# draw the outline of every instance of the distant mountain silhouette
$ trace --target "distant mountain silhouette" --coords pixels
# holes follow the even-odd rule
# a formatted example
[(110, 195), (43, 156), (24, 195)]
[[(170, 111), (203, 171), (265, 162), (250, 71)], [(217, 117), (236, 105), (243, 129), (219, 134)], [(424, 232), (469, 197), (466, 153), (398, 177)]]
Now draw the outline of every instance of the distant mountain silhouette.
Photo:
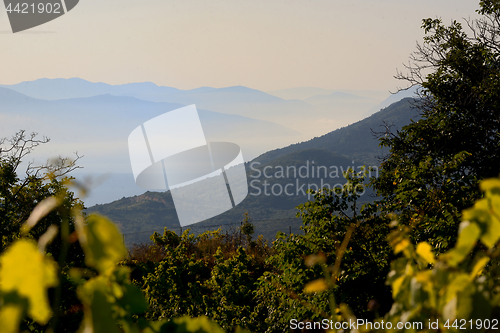
[[(112, 173), (107, 181), (86, 200), (90, 204), (109, 202), (121, 197), (142, 193), (130, 176), (130, 165), (126, 140), (130, 132), (145, 121), (163, 113), (195, 102), (197, 106), (208, 141), (228, 141), (241, 145), (245, 161), (251, 160), (265, 152), (271, 151), (261, 157), (263, 162), (281, 152), (272, 150), (300, 142), (300, 149), (324, 149), (369, 164), (377, 163), (377, 144), (366, 130), (366, 122), (348, 128), (360, 130), (345, 134), (342, 128), (357, 122), (372, 104), (382, 96), (381, 92), (342, 90), (331, 91), (317, 88), (292, 89), (287, 92), (317, 94), (309, 97), (317, 102), (308, 103), (302, 100), (286, 100), (261, 91), (241, 86), (221, 88), (203, 87), (187, 90), (159, 86), (150, 82), (115, 85), (91, 82), (81, 79), (43, 79), (0, 87), (0, 129), (7, 137), (19, 129), (36, 132), (51, 138), (51, 143), (36, 150), (36, 157), (44, 161), (47, 157), (62, 155), (71, 157), (75, 151), (86, 157), (80, 161), (85, 168), (81, 176), (97, 177), (96, 173)], [(378, 128), (379, 115), (369, 127)], [(315, 136), (320, 137), (314, 144), (308, 143)], [(284, 148), (283, 152), (293, 152), (288, 148)], [(397, 100), (400, 95), (390, 96)]]
[[(364, 96), (353, 99), (326, 97), (329, 100), (309, 103), (299, 99), (287, 100), (265, 92), (242, 86), (237, 86), (221, 88), (203, 87), (189, 90), (183, 90), (170, 87), (159, 86), (150, 82), (124, 84), (120, 85), (112, 85), (104, 83), (96, 83), (77, 78), (69, 79), (41, 79), (2, 87), (8, 88), (37, 99), (52, 100), (86, 98), (109, 94), (109, 95), (134, 97), (145, 101), (187, 105), (194, 104), (200, 109), (267, 121), (282, 125), (303, 134), (296, 142), (305, 140), (314, 135), (327, 133), (336, 128), (350, 124), (362, 118), (366, 111), (379, 103), (380, 99), (368, 99)], [(311, 90), (320, 95), (328, 91), (315, 88)]]
[(112, 85), (104, 83), (96, 83), (87, 81), (79, 78), (63, 79), (48, 79), (44, 78), (38, 80), (22, 82), (14, 85), (0, 85), (0, 87), (8, 88), (34, 98), (41, 99), (51, 100), (75, 98), (83, 98), (106, 94), (119, 95), (123, 95), (128, 93), (149, 94), (154, 95), (159, 94), (174, 93), (181, 90), (175, 88), (165, 87), (161, 87), (151, 82), (136, 83), (117, 85)]
[(321, 95), (327, 95), (331, 94), (335, 92), (346, 93), (358, 96), (367, 97), (376, 99), (381, 100), (386, 99), (390, 92), (383, 91), (361, 90), (340, 89), (336, 90), (313, 87), (297, 87), (295, 88), (284, 89), (267, 92), (270, 94), (288, 100), (294, 99), (305, 100), (308, 98)]
[(297, 99), (304, 100), (310, 97), (318, 95), (327, 95), (335, 91), (327, 89), (313, 87), (296, 87), (298, 88), (293, 88), (270, 91), (269, 94), (285, 99), (289, 100), (293, 99)]
[[(103, 173), (110, 173), (111, 178), (116, 174), (128, 175), (116, 180), (111, 179), (101, 187), (92, 191), (89, 203), (99, 203), (110, 202), (124, 196), (132, 195), (144, 192), (135, 185), (133, 177), (128, 177), (131, 171), (128, 149), (128, 136), (136, 127), (149, 120), (166, 112), (180, 108), (183, 104), (145, 101), (134, 97), (109, 95), (53, 100), (43, 100), (30, 97), (9, 89), (0, 87), (0, 137), (9, 137), (21, 129), (51, 138), (51, 142), (38, 148), (29, 156), (39, 163), (43, 163), (49, 158), (60, 156), (74, 157), (74, 152), (84, 156), (78, 163), (85, 169), (79, 170), (75, 175), (81, 173), (94, 178)], [(245, 158), (251, 159), (269, 150), (297, 140), (299, 134), (295, 131), (278, 124), (242, 116), (215, 112), (198, 108), (200, 118), (206, 138), (210, 142), (224, 141), (237, 143), (242, 149)], [(114, 192), (105, 188), (113, 184)]]

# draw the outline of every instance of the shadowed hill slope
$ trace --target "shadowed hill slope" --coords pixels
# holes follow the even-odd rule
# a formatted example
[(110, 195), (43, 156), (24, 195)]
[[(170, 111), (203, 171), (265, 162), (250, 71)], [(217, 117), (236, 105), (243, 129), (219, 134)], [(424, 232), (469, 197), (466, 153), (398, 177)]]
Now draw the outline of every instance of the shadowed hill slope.
[(379, 165), (378, 158), (388, 153), (388, 149), (380, 149), (378, 140), (373, 136), (372, 131), (379, 132), (385, 131), (384, 123), (393, 126), (390, 131), (395, 132), (411, 122), (411, 120), (417, 121), (420, 117), (417, 110), (411, 107), (412, 98), (405, 98), (376, 113), (369, 117), (350, 125), (336, 130), (319, 137), (314, 138), (310, 140), (267, 152), (253, 160), (263, 164), (284, 155), (305, 149), (323, 149), (351, 159), (361, 161), (368, 165)]

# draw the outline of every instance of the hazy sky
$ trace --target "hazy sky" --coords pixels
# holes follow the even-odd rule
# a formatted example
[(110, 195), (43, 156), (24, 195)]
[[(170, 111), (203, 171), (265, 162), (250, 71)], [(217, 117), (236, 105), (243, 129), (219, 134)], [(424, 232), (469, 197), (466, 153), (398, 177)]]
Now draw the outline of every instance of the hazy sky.
[(421, 0), (417, 2), (405, 0), (139, 0), (80, 0), (80, 4), (67, 14), (53, 21), (25, 32), (12, 35), (4, 7), (0, 8), (0, 84), (10, 84), (41, 78), (63, 78), (78, 77), (91, 81), (115, 84), (148, 81), (161, 85), (187, 89), (203, 86), (221, 87), (239, 85), (267, 91), (295, 87), (308, 86), (335, 89), (393, 90), (400, 83), (392, 77), (414, 49), (416, 41), (422, 39), (421, 18), (442, 17), (446, 22), (474, 15), (474, 10), (478, 8), (478, 1), (466, 0)]

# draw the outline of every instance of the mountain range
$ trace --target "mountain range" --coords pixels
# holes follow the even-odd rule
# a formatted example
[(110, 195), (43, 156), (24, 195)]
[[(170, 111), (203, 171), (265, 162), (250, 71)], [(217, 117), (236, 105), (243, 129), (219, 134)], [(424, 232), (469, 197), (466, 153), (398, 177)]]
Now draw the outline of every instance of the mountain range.
[[(403, 126), (419, 119), (419, 114), (411, 105), (412, 100), (407, 98), (395, 103), (365, 119), (310, 140), (265, 153), (246, 164), (249, 194), (244, 201), (234, 208), (220, 215), (188, 227), (196, 231), (232, 224), (237, 226), (246, 212), (254, 220), (257, 234), (262, 234), (269, 239), (273, 239), (278, 231), (300, 232), (301, 221), (295, 218), (297, 211), (295, 207), (311, 199), (310, 195), (305, 192), (308, 188), (315, 189), (320, 188), (327, 183), (330, 187), (345, 183), (341, 172), (352, 166), (356, 171), (363, 165), (379, 167), (379, 158), (388, 152), (378, 146), (378, 139), (373, 132), (398, 131)], [(179, 232), (180, 228), (170, 192), (161, 193), (147, 192), (142, 195), (126, 198), (107, 204), (94, 206), (87, 209), (88, 213), (97, 212), (108, 216), (119, 224), (122, 230), (127, 236), (127, 243), (146, 241), (153, 230), (160, 232), (166, 227)], [(212, 190), (202, 181), (188, 186), (195, 186), (197, 191), (209, 196)], [(368, 191), (360, 197), (360, 203), (372, 201), (374, 194)], [(377, 175), (375, 170), (372, 176)]]
[[(107, 174), (111, 184), (116, 184), (115, 191), (109, 191), (103, 188), (96, 188), (88, 200), (89, 204), (108, 202), (124, 196), (142, 193), (130, 176), (131, 170), (128, 152), (128, 135), (138, 126), (148, 120), (172, 110), (184, 107), (183, 103), (151, 102), (128, 96), (118, 96), (107, 94), (88, 97), (75, 97), (66, 99), (50, 100), (34, 98), (7, 88), (0, 87), (0, 137), (10, 137), (17, 131), (22, 129), (28, 132), (35, 132), (50, 138), (50, 142), (37, 148), (30, 156), (37, 163), (44, 163), (48, 157), (66, 156), (73, 157), (75, 152), (84, 157), (78, 163), (84, 168), (75, 173), (76, 178), (96, 178), (100, 175)], [(297, 132), (285, 126), (267, 121), (231, 114), (227, 114), (198, 108), (198, 112), (206, 139), (210, 142), (226, 141), (238, 144), (248, 160), (267, 151), (299, 140), (302, 136)]]
[[(187, 105), (194, 104), (199, 108), (221, 113), (241, 116), (276, 123), (296, 131), (304, 135), (294, 142), (302, 141), (315, 135), (327, 133), (336, 128), (350, 124), (362, 118), (366, 110), (379, 104), (387, 94), (378, 94), (368, 97), (349, 92), (350, 96), (347, 100), (338, 95), (336, 99), (330, 97), (329, 103), (309, 103), (305, 100), (293, 99), (284, 99), (262, 91), (241, 86), (226, 87), (222, 88), (202, 87), (189, 90), (182, 90), (170, 87), (159, 86), (150, 82), (115, 85), (91, 82), (77, 78), (70, 79), (42, 79), (10, 85), (1, 86), (37, 99), (54, 100), (84, 98), (106, 95), (134, 97), (144, 101)], [(325, 90), (317, 90), (319, 99), (325, 98)]]
[[(379, 166), (379, 158), (388, 152), (380, 147), (372, 132), (395, 131), (419, 117), (417, 111), (411, 108), (409, 99), (400, 100), (411, 92), (401, 92), (383, 100), (383, 92), (369, 91), (331, 90), (316, 88), (297, 88), (268, 93), (241, 86), (221, 88), (204, 87), (188, 90), (159, 86), (150, 82), (119, 85), (96, 83), (75, 79), (43, 79), (0, 87), (0, 131), (6, 138), (19, 129), (37, 132), (52, 139), (50, 143), (38, 148), (31, 158), (40, 162), (48, 156), (67, 156), (76, 151), (85, 157), (78, 162), (85, 170), (74, 174), (79, 181), (89, 178), (103, 185), (92, 189), (90, 198), (84, 198), (89, 212), (100, 212), (116, 220), (127, 237), (127, 243), (147, 240), (153, 229), (162, 232), (163, 227), (175, 229), (180, 227), (170, 192), (146, 192), (135, 185), (128, 155), (127, 138), (132, 130), (149, 119), (190, 104), (196, 104), (205, 136), (209, 142), (226, 141), (238, 144), (243, 151), (249, 188), (249, 194), (243, 202), (225, 213), (191, 226), (195, 230), (204, 230), (212, 226), (239, 223), (247, 211), (255, 222), (256, 232), (272, 239), (278, 231), (300, 232), (301, 223), (296, 217), (296, 206), (310, 199), (307, 189), (343, 184), (342, 172), (349, 167), (358, 168), (362, 165)], [(211, 190), (210, 180), (206, 180), (189, 185), (203, 195), (210, 196)], [(364, 114), (372, 112), (377, 106), (385, 108), (360, 121)], [(364, 193), (361, 202), (372, 200), (372, 193)], [(295, 93), (298, 98), (290, 98)]]
[(289, 94), (296, 93), (305, 100), (280, 98), (278, 92), (268, 93), (241, 86), (221, 88), (204, 87), (188, 90), (159, 86), (150, 82), (115, 85), (91, 82), (77, 78), (69, 79), (42, 79), (11, 85), (0, 86), (0, 137), (9, 137), (20, 129), (36, 132), (51, 139), (50, 143), (39, 148), (30, 156), (37, 162), (43, 163), (48, 157), (73, 156), (74, 152), (84, 156), (78, 163), (85, 168), (73, 174), (80, 181), (93, 180), (92, 192), (84, 201), (90, 206), (99, 203), (111, 202), (123, 197), (142, 194), (143, 190), (136, 185), (131, 173), (127, 144), (127, 138), (131, 131), (145, 121), (164, 113), (192, 103), (196, 103), (207, 141), (224, 141), (237, 143), (241, 147), (245, 160), (249, 161), (266, 152), (295, 143), (303, 142), (359, 120), (370, 105), (375, 105), (385, 96), (383, 92), (342, 90), (334, 91), (316, 88), (297, 88), (285, 91)]

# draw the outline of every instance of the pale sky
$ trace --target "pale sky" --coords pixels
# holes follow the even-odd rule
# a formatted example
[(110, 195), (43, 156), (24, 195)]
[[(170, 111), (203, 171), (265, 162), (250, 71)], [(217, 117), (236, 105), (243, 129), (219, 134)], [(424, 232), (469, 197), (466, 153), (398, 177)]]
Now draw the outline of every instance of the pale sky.
[(392, 90), (401, 83), (392, 77), (415, 48), (415, 43), (422, 40), (421, 18), (442, 17), (447, 24), (453, 18), (461, 21), (463, 17), (474, 16), (479, 1), (466, 0), (421, 0), (417, 2), (405, 0), (118, 0), (80, 0), (79, 5), (65, 15), (51, 22), (24, 32), (12, 34), (4, 7), (0, 8), (0, 84), (10, 84), (41, 78), (62, 78), (79, 77), (90, 81), (114, 84), (149, 81), (186, 90), (202, 86), (221, 87), (240, 85), (266, 91), (305, 86), (333, 89)]

